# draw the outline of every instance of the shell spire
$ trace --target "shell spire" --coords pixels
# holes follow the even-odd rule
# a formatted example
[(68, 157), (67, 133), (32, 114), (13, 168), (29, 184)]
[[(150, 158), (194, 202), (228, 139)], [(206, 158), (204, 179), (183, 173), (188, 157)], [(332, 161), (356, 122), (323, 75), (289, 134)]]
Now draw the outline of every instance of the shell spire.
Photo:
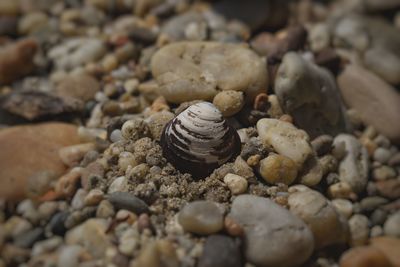
[(206, 102), (201, 102), (190, 106), (167, 124), (161, 137), (161, 143), (164, 157), (180, 171), (189, 173), (196, 177), (204, 177), (210, 174), (214, 170), (240, 153), (240, 139), (235, 129), (229, 126), (218, 109), (213, 104)]

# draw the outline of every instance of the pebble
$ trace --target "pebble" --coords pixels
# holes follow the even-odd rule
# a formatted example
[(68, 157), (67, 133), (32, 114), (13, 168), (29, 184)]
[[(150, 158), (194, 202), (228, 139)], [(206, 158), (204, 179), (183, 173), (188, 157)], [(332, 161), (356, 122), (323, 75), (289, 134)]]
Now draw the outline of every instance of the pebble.
[(243, 266), (242, 264), (241, 253), (239, 245), (235, 240), (227, 236), (221, 235), (210, 235), (207, 239), (204, 245), (203, 252), (199, 259), (197, 267), (227, 267), (225, 266), (234, 267), (239, 267)]
[(65, 222), (69, 215), (69, 213), (65, 211), (55, 213), (49, 221), (48, 225), (46, 227), (47, 230), (53, 234), (61, 236), (65, 236), (64, 235), (67, 230), (66, 225), (65, 227)]
[(386, 164), (389, 160), (391, 156), (391, 154), (390, 150), (380, 147), (378, 147), (374, 152), (373, 156), (374, 160), (375, 160), (383, 164)]
[(328, 191), (328, 195), (332, 198), (334, 199), (339, 198), (352, 199), (356, 196), (351, 187), (349, 183), (345, 182), (337, 182), (339, 183), (335, 183), (329, 186)]
[(79, 259), (82, 254), (83, 254), (83, 250), (81, 246), (77, 245), (67, 245), (69, 246), (64, 246), (60, 249), (59, 256), (57, 262), (57, 266), (62, 267), (71, 267), (75, 266), (80, 265)]
[(107, 248), (110, 244), (109, 238), (106, 236), (107, 222), (103, 219), (90, 219), (75, 227), (66, 233), (65, 238), (65, 243), (69, 245), (80, 245), (84, 247), (93, 257), (102, 258)]
[(389, 180), (396, 177), (396, 171), (392, 168), (388, 166), (382, 166), (375, 168), (372, 172), (372, 176), (375, 181), (384, 181)]
[(333, 142), (333, 137), (329, 135), (320, 135), (311, 141), (311, 143), (312, 147), (319, 157), (320, 156), (327, 154), (331, 151)]
[(24, 232), (14, 238), (14, 245), (15, 245), (21, 248), (30, 248), (34, 245), (33, 244), (44, 238), (44, 232), (43, 228), (34, 228), (34, 229)]
[(397, 212), (389, 216), (383, 226), (383, 229), (386, 236), (390, 236), (398, 238), (400, 238), (400, 212)]
[(360, 142), (353, 136), (348, 134), (341, 134), (336, 136), (334, 140), (334, 147), (339, 146), (343, 143), (346, 152), (346, 156), (340, 161), (339, 166), (339, 179), (344, 182), (346, 182), (350, 185), (354, 192), (358, 193), (363, 191), (366, 187), (368, 178), (369, 158), (366, 148), (362, 146)]
[(139, 234), (136, 230), (128, 228), (122, 235), (119, 240), (119, 243), (118, 248), (121, 253), (128, 256), (132, 256), (139, 245), (138, 238), (139, 238)]
[(298, 266), (305, 262), (310, 256), (314, 248), (314, 244), (312, 232), (302, 220), (285, 209), (268, 199), (252, 195), (239, 195), (233, 202), (230, 214), (228, 216), (244, 228), (244, 244), (246, 259), (251, 263), (259, 267), (270, 266), (274, 266), (289, 267)]
[(78, 166), (81, 161), (86, 154), (90, 151), (93, 151), (96, 147), (94, 143), (82, 143), (84, 144), (79, 144), (65, 147), (61, 148), (58, 152), (59, 156), (65, 165), (69, 167), (73, 167)]
[(178, 215), (178, 221), (181, 225), (185, 231), (201, 235), (207, 235), (219, 232), (223, 227), (223, 215), (220, 210), (218, 206), (213, 202), (207, 201), (194, 201), (184, 206)]
[(227, 90), (228, 91), (223, 91), (219, 93), (215, 96), (213, 100), (213, 104), (219, 109), (224, 117), (227, 117), (232, 116), (239, 112), (243, 107), (245, 103), (244, 99), (244, 95), (243, 92), (239, 91)]
[(372, 197), (367, 197), (362, 199), (360, 202), (360, 206), (363, 212), (364, 211), (372, 211), (377, 209), (381, 206), (388, 203), (388, 200), (382, 197), (376, 196), (370, 196)]
[(357, 111), (362, 121), (367, 125), (371, 125), (380, 133), (384, 135), (394, 142), (400, 142), (400, 125), (397, 123), (398, 119), (395, 115), (400, 113), (400, 97), (394, 88), (369, 71), (355, 65), (347, 65), (342, 73), (338, 77), (337, 81), (345, 103), (348, 107)]
[(266, 145), (272, 146), (274, 150), (280, 154), (293, 160), (298, 168), (302, 167), (307, 158), (313, 154), (313, 151), (309, 142), (309, 137), (305, 131), (296, 128), (293, 124), (275, 119), (269, 119), (265, 118), (257, 121), (257, 130), (262, 142)]
[(122, 126), (121, 131), (122, 136), (127, 140), (130, 140), (135, 141), (141, 138), (145, 137), (150, 136), (150, 130), (148, 126), (144, 120), (140, 119), (136, 119), (132, 120), (129, 120), (125, 122)]
[(0, 196), (10, 199), (21, 199), (27, 194), (26, 189), (26, 185), (30, 177), (44, 170), (50, 171), (55, 175), (60, 175), (64, 173), (66, 169), (58, 155), (57, 151), (62, 147), (79, 143), (77, 133), (77, 129), (74, 125), (62, 123), (42, 123), (44, 124), (18, 126), (10, 127), (1, 131), (0, 136), (0, 177), (8, 177), (8, 179), (0, 179)]
[(6, 46), (0, 50), (0, 83), (1, 85), (10, 83), (32, 72), (35, 67), (33, 60), (37, 50), (38, 50), (38, 46), (37, 42), (32, 39), (23, 39), (21, 40)]
[(130, 266), (133, 267), (162, 267), (166, 266), (171, 267), (178, 267), (180, 266), (175, 248), (171, 242), (166, 240), (159, 240), (154, 242), (150, 242), (143, 248), (138, 256)]
[(277, 73), (274, 86), (274, 91), (278, 98), (280, 103), (285, 111), (293, 117), (294, 123), (307, 132), (312, 137), (316, 137), (322, 134), (327, 134), (336, 135), (347, 130), (348, 124), (344, 111), (343, 105), (333, 77), (327, 70), (307, 61), (298, 54), (294, 52), (289, 52), (284, 56)]
[(89, 206), (97, 205), (98, 204), (103, 200), (104, 196), (104, 192), (99, 189), (93, 189), (88, 192), (89, 193), (85, 196), (84, 201), (84, 205)]
[(248, 188), (248, 184), (247, 180), (243, 177), (235, 174), (229, 173), (224, 177), (224, 182), (228, 187), (234, 195), (238, 195), (243, 193), (246, 192), (247, 188)]
[(21, 234), (26, 232), (32, 229), (32, 224), (28, 221), (18, 216), (12, 216), (7, 220), (3, 226), (4, 226), (5, 234), (6, 236), (10, 236), (14, 238), (20, 235)]
[(392, 179), (390, 180), (380, 181), (375, 184), (377, 189), (378, 193), (384, 197), (391, 199), (395, 199), (393, 200), (400, 198), (400, 179)]
[(356, 247), (351, 249), (347, 251), (341, 256), (340, 261), (340, 267), (393, 267), (389, 260), (385, 255), (385, 254), (378, 249), (370, 246), (363, 246), (361, 247)]
[(171, 112), (167, 111), (162, 111), (151, 115), (145, 121), (147, 124), (151, 133), (151, 136), (156, 140), (160, 140), (162, 133), (163, 130), (166, 124), (176, 116)]
[(346, 199), (342, 199), (338, 198), (337, 199), (333, 199), (331, 202), (336, 211), (341, 214), (344, 218), (349, 219), (353, 213), (353, 206), (352, 202)]
[(297, 176), (297, 167), (294, 161), (287, 157), (277, 154), (273, 154), (260, 161), (260, 171), (259, 169), (260, 174), (265, 181), (271, 184), (275, 184), (282, 183), (289, 185), (293, 183)]
[(353, 246), (361, 246), (366, 244), (368, 240), (370, 231), (369, 228), (369, 221), (367, 217), (363, 215), (359, 214), (355, 214), (348, 220), (350, 231), (350, 245)]
[(397, 238), (382, 236), (384, 237), (376, 237), (371, 239), (370, 242), (371, 246), (376, 248), (383, 252), (390, 261), (394, 267), (400, 266), (400, 258), (398, 252), (400, 248), (400, 240)]
[(100, 89), (100, 83), (93, 77), (89, 75), (85, 74), (74, 74), (76, 75), (71, 74), (62, 79), (57, 86), (54, 91), (57, 95), (65, 97), (71, 97), (75, 98), (80, 99), (86, 102), (87, 101), (93, 99), (96, 94)]
[(96, 213), (96, 217), (101, 218), (108, 218), (114, 216), (115, 212), (113, 205), (107, 200), (102, 200), (98, 206)]
[(121, 177), (117, 177), (110, 185), (107, 192), (110, 194), (118, 192), (127, 192), (128, 190), (128, 179), (124, 176), (119, 176)]
[(85, 205), (84, 201), (85, 197), (86, 199), (87, 193), (84, 189), (80, 188), (81, 189), (78, 189), (71, 201), (71, 207), (76, 210), (82, 209)]
[(136, 214), (147, 213), (149, 212), (149, 208), (147, 204), (143, 201), (131, 193), (125, 192), (116, 192), (109, 194), (107, 197), (108, 201), (117, 209), (125, 209), (131, 211)]
[(341, 217), (340, 213), (338, 213), (332, 204), (323, 195), (316, 191), (310, 189), (304, 191), (296, 192), (289, 195), (288, 204), (292, 213), (300, 217), (309, 227), (313, 233), (314, 237), (315, 247), (320, 248), (328, 246), (333, 244), (344, 243), (347, 241), (348, 233), (347, 223), (344, 217)]
[(17, 209), (17, 213), (21, 215), (24, 218), (35, 224), (39, 221), (40, 217), (40, 215), (37, 210), (37, 208), (33, 201), (30, 199), (26, 199), (18, 204)]
[(308, 40), (310, 44), (310, 47), (313, 52), (320, 52), (329, 47), (331, 41), (331, 37), (329, 31), (329, 26), (324, 23), (319, 23), (314, 25), (313, 25), (310, 31), (309, 30)]
[(268, 76), (262, 59), (249, 49), (240, 45), (232, 44), (225, 44), (213, 42), (179, 42), (167, 45), (162, 48), (155, 53), (151, 61), (151, 70), (159, 86), (159, 93), (165, 97), (167, 101), (178, 104), (186, 101), (199, 100), (211, 100), (218, 93), (218, 89), (223, 90), (243, 91), (248, 98), (252, 99), (259, 93), (266, 89), (268, 82)]
[(40, 255), (45, 253), (53, 251), (61, 245), (63, 241), (61, 237), (55, 236), (56, 237), (51, 237), (51, 238), (36, 242), (33, 247), (31, 252), (32, 256)]

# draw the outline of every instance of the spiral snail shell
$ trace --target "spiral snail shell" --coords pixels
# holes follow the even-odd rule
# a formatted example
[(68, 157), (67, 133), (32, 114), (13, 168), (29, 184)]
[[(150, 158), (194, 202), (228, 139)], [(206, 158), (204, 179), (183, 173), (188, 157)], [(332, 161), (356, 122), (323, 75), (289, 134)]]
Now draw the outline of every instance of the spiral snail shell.
[(213, 104), (206, 102), (201, 102), (190, 106), (173, 119), (165, 126), (161, 139), (161, 143), (164, 157), (180, 171), (188, 173), (197, 178), (204, 177), (210, 174), (213, 170), (239, 154), (241, 142), (236, 130), (229, 126), (218, 109)]

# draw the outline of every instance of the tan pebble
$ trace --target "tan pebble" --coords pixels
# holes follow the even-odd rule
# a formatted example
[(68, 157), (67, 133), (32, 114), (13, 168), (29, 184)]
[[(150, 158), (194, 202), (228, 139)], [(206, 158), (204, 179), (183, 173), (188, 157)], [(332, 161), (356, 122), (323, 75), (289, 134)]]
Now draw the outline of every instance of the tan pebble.
[(85, 205), (90, 206), (96, 205), (100, 203), (103, 200), (104, 196), (104, 192), (99, 189), (93, 189), (89, 191), (89, 192), (86, 196), (84, 200)]
[(129, 166), (134, 167), (138, 165), (139, 164), (134, 156), (131, 152), (124, 151), (119, 155), (118, 164), (120, 170), (125, 172), (128, 168)]
[(284, 115), (280, 116), (279, 120), (291, 123), (293, 123), (293, 117), (287, 114), (282, 114)]
[(120, 210), (116, 213), (115, 218), (116, 220), (122, 222), (120, 221), (128, 222), (126, 223), (132, 224), (137, 221), (138, 218), (136, 214), (131, 212), (127, 210), (122, 210), (124, 209)]
[(294, 182), (297, 176), (297, 169), (296, 165), (293, 160), (287, 157), (277, 154), (273, 154), (264, 159), (260, 161), (260, 173), (263, 178), (267, 182), (271, 184), (283, 183), (289, 185)]
[(79, 144), (62, 148), (59, 151), (59, 155), (64, 164), (70, 167), (77, 166), (83, 158), (87, 152), (88, 152), (95, 149), (95, 144), (93, 143), (87, 143), (83, 144)]
[(82, 168), (76, 167), (69, 172), (61, 177), (60, 178), (57, 182), (56, 186), (55, 187), (55, 192), (60, 195), (67, 197), (72, 197), (75, 193), (78, 188), (82, 172)]
[(364, 215), (359, 214), (355, 214), (349, 219), (348, 223), (350, 231), (350, 245), (353, 246), (361, 246), (367, 244), (370, 232), (369, 226), (369, 222), (368, 218)]
[(164, 110), (169, 111), (170, 109), (168, 104), (164, 97), (161, 96), (154, 100), (151, 106), (151, 110), (155, 112), (163, 111)]
[(400, 265), (400, 259), (399, 255), (400, 247), (400, 240), (399, 238), (389, 237), (384, 236), (382, 237), (376, 237), (371, 239), (370, 242), (371, 246), (375, 247), (385, 254), (392, 264), (393, 267), (399, 267)]
[(271, 105), (271, 106), (268, 111), (268, 114), (273, 118), (279, 118), (284, 114), (282, 108), (276, 95), (269, 95), (268, 98), (268, 100)]
[(140, 214), (137, 220), (138, 226), (139, 231), (143, 231), (145, 229), (151, 229), (152, 226), (151, 223), (149, 215), (146, 213)]
[(224, 227), (227, 233), (232, 236), (239, 237), (243, 236), (244, 232), (242, 227), (231, 218), (229, 217), (225, 217), (224, 222)]
[(333, 199), (331, 202), (336, 211), (342, 215), (347, 219), (353, 214), (353, 206), (352, 202), (346, 199), (336, 198), (338, 199)]
[(229, 91), (223, 91), (219, 93), (215, 96), (213, 100), (213, 104), (220, 110), (223, 115), (223, 116), (227, 117), (232, 116), (240, 111), (244, 105), (244, 97), (243, 92), (239, 91), (227, 90)]
[(378, 249), (370, 246), (364, 246), (360, 247), (353, 248), (347, 251), (341, 256), (339, 264), (340, 264), (340, 267), (393, 267), (389, 260), (385, 255), (385, 254)]
[(118, 63), (118, 58), (114, 55), (112, 54), (108, 54), (110, 55), (106, 55), (102, 61), (102, 66), (106, 72), (110, 72), (118, 67), (119, 61)]
[(261, 155), (255, 154), (257, 155), (254, 155), (250, 156), (247, 160), (247, 164), (252, 167), (254, 167), (258, 165), (261, 159)]
[(345, 182), (340, 182), (329, 186), (328, 191), (328, 195), (332, 198), (338, 198), (353, 199), (357, 198), (357, 195), (353, 192), (351, 187), (349, 183)]
[(229, 173), (224, 177), (224, 182), (228, 187), (232, 193), (232, 194), (236, 195), (244, 193), (247, 190), (248, 184), (247, 180), (241, 176), (235, 174)]
[(269, 105), (268, 99), (268, 95), (265, 93), (261, 93), (257, 95), (254, 101), (253, 107), (255, 110), (266, 111)]
[(367, 149), (369, 156), (373, 157), (372, 156), (377, 148), (377, 144), (373, 142), (370, 138), (366, 137), (361, 137), (360, 140), (361, 144)]

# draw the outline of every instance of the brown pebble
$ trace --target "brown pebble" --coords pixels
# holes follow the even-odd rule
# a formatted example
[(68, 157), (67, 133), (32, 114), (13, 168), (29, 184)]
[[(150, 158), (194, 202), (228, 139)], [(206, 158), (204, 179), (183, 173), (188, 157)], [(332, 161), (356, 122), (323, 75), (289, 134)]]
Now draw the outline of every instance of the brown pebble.
[(55, 191), (56, 193), (65, 197), (72, 197), (75, 193), (78, 188), (79, 182), (80, 184), (81, 173), (80, 168), (74, 168), (69, 172), (61, 177), (57, 182), (56, 186), (55, 187)]
[(266, 111), (269, 107), (268, 95), (265, 93), (260, 93), (262, 94), (258, 94), (255, 99), (254, 102), (253, 108), (256, 110), (262, 111)]
[(400, 259), (399, 255), (400, 247), (400, 239), (392, 237), (383, 236), (381, 237), (376, 237), (371, 239), (370, 242), (371, 246), (372, 246), (378, 249), (386, 255), (386, 256), (392, 264), (393, 267), (400, 267)]
[(293, 117), (287, 114), (283, 114), (279, 119), (280, 120), (286, 122), (292, 123), (293, 125)]
[(392, 265), (386, 256), (379, 249), (369, 246), (365, 246), (361, 247), (356, 247), (351, 249), (347, 251), (341, 256), (340, 261), (340, 267), (392, 267)]
[(225, 217), (224, 222), (224, 227), (225, 229), (228, 234), (235, 237), (239, 237), (243, 236), (244, 232), (243, 233), (243, 228), (231, 218), (229, 217)]
[(146, 213), (140, 214), (137, 220), (138, 226), (139, 231), (141, 232), (146, 229), (151, 229), (152, 227), (149, 215)]
[(261, 159), (261, 155), (257, 154), (255, 155), (250, 156), (247, 160), (247, 164), (251, 167), (254, 167), (258, 165)]

